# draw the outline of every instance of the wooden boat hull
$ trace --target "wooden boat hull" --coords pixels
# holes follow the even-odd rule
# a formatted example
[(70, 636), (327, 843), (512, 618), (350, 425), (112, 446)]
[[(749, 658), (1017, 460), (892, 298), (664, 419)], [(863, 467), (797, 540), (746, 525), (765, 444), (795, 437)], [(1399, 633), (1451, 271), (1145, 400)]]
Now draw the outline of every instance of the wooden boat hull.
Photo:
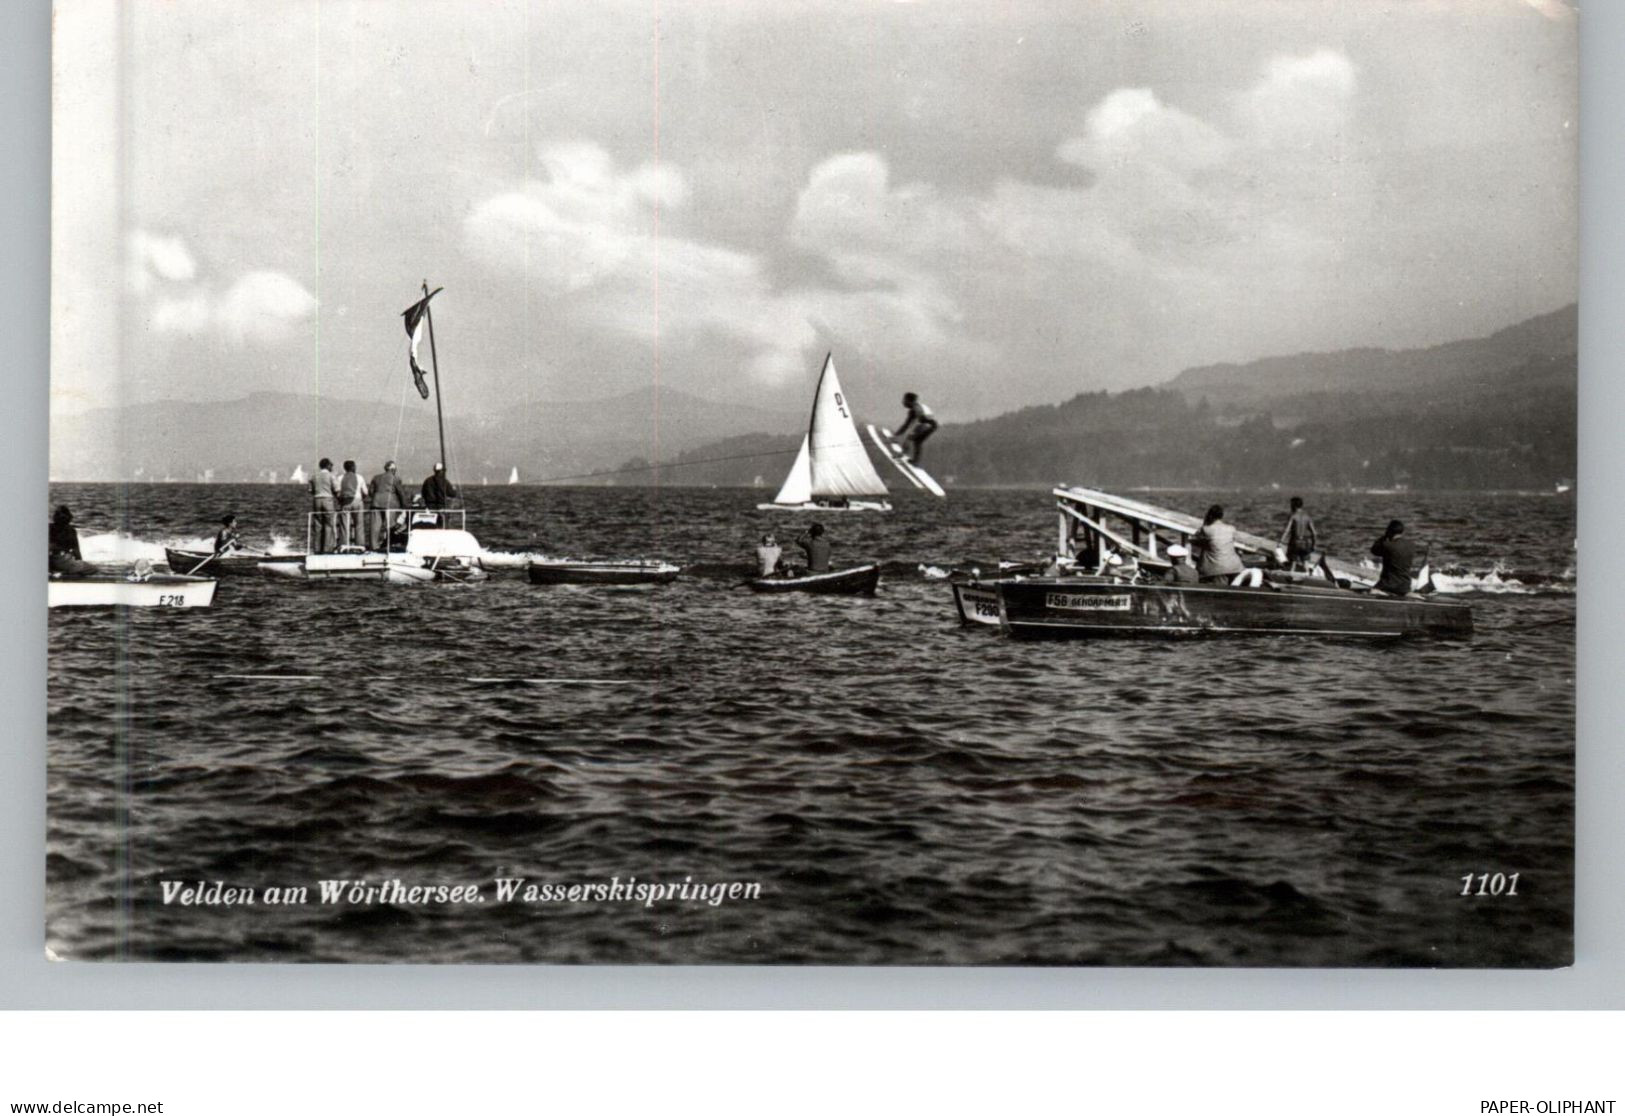
[(48, 607), (144, 607), (185, 609), (209, 607), (212, 603), (217, 583), (214, 579), (176, 575), (153, 575), (141, 581), (110, 575), (98, 575), (87, 577), (52, 577), (48, 583)]
[(1220, 635), (1306, 635), (1390, 638), (1409, 636), (1465, 639), (1473, 633), (1471, 610), (1466, 604), (1418, 597), (1396, 598), (1381, 594), (1340, 589), (1266, 585), (1260, 588), (1115, 583), (1075, 579), (1037, 578), (996, 582), (1001, 627), (1017, 638), (1076, 638)]
[(652, 561), (552, 561), (534, 560), (527, 565), (527, 575), (533, 585), (587, 585), (628, 586), (666, 584), (676, 580), (681, 568), (671, 563)]
[(829, 505), (812, 502), (797, 504), (757, 503), (757, 510), (764, 511), (797, 512), (812, 512), (828, 514), (841, 514), (855, 512), (889, 512), (893, 510), (891, 504), (887, 501), (853, 500), (844, 505)]
[[(261, 573), (260, 564), (270, 559), (266, 555), (234, 554), (211, 558), (208, 552), (165, 548), (168, 568), (176, 574), (188, 574), (195, 570), (197, 576), (217, 577), (228, 576), (257, 576)], [(296, 562), (305, 558), (302, 554), (274, 555), (275, 560)]]
[(876, 563), (827, 573), (786, 578), (757, 578), (748, 583), (754, 591), (765, 593), (801, 592), (819, 594), (872, 595), (876, 592), (880, 577), (880, 568)]

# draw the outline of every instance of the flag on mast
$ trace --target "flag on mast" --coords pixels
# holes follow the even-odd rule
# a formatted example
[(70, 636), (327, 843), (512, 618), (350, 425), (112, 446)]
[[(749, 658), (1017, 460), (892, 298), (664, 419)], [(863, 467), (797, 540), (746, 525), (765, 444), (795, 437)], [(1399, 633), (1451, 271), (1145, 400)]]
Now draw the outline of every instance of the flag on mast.
[(409, 363), (416, 387), (421, 397), (426, 400), (430, 398), (430, 392), (425, 375), (418, 360), (418, 349), (423, 336), (424, 326), (430, 300), (444, 288), (436, 288), (406, 310), (402, 312), (406, 331), (410, 338)]

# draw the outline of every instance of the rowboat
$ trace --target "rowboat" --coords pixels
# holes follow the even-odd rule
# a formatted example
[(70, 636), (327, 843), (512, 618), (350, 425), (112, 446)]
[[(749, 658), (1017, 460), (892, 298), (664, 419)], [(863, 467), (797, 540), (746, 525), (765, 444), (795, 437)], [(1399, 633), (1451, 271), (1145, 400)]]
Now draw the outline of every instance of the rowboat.
[(129, 577), (105, 574), (77, 577), (53, 574), (48, 581), (48, 607), (122, 607), (203, 608), (211, 605), (217, 583), (213, 578), (158, 574)]
[(664, 561), (582, 561), (547, 559), (533, 559), (526, 567), (530, 583), (541, 585), (564, 585), (571, 584), (623, 586), (665, 584), (674, 581), (680, 573), (680, 567)]
[(1272, 635), (1286, 634), (1389, 638), (1407, 636), (1466, 638), (1473, 633), (1471, 610), (1466, 604), (1427, 598), (1390, 596), (1374, 590), (1357, 590), (1303, 580), (1280, 583), (1265, 576), (1257, 587), (1227, 584), (1201, 585), (1114, 581), (1108, 578), (1014, 578), (994, 582), (1001, 628), (1016, 638), (1089, 638), (1115, 636)]
[(874, 469), (858, 433), (849, 402), (841, 387), (831, 355), (827, 355), (816, 389), (807, 433), (803, 437), (796, 457), (773, 503), (758, 503), (757, 510), (833, 513), (892, 510), (889, 502), (873, 497), (884, 497), (889, 491)]
[(259, 575), (261, 563), (270, 559), (287, 562), (297, 562), (305, 556), (296, 554), (270, 555), (238, 551), (223, 555), (216, 555), (206, 551), (196, 551), (165, 547), (167, 565), (170, 570), (178, 574), (205, 573), (211, 577)]
[(881, 577), (879, 564), (869, 564), (842, 570), (789, 577), (776, 577), (758, 578), (749, 582), (750, 587), (757, 592), (770, 593), (802, 592), (820, 594), (874, 595)]

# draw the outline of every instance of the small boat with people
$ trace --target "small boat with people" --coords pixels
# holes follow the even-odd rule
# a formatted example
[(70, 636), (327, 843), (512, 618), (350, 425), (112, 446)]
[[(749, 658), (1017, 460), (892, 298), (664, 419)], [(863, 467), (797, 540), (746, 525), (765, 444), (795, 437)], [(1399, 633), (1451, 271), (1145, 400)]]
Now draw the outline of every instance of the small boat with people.
[(672, 563), (656, 560), (616, 560), (604, 561), (534, 558), (526, 564), (527, 577), (532, 584), (547, 585), (643, 586), (669, 584), (677, 579), (682, 568)]
[(877, 562), (849, 568), (816, 573), (805, 573), (754, 578), (748, 584), (752, 590), (762, 593), (780, 593), (801, 592), (817, 594), (876, 595), (882, 569)]
[[(1384, 574), (1319, 554), (1290, 564), (1275, 541), (1224, 526), (1239, 560), (1234, 573), (1200, 578), (1187, 559), (1221, 508), (1212, 508), (1206, 521), (1172, 510), (1086, 488), (1065, 486), (1054, 489), (1058, 514), (1057, 556), (1046, 564), (1001, 570), (1000, 576), (956, 578), (952, 586), (956, 611), (962, 624), (997, 626), (1017, 638), (1242, 634), (1292, 634), (1369, 637), (1427, 636), (1459, 639), (1473, 634), (1469, 605), (1430, 596), (1432, 582), (1427, 562), (1394, 583)], [(1396, 520), (1374, 550), (1391, 547), (1404, 528)]]
[(856, 426), (848, 398), (843, 391), (831, 355), (827, 354), (817, 385), (807, 433), (803, 437), (795, 459), (773, 502), (757, 504), (758, 510), (832, 512), (891, 511), (891, 504), (883, 499), (889, 492), (870, 460)]
[(166, 564), (171, 571), (178, 574), (206, 574), (211, 577), (234, 576), (258, 576), (262, 573), (261, 564), (266, 561), (294, 562), (304, 558), (299, 554), (274, 554), (266, 552), (239, 550), (224, 554), (205, 551), (165, 547)]

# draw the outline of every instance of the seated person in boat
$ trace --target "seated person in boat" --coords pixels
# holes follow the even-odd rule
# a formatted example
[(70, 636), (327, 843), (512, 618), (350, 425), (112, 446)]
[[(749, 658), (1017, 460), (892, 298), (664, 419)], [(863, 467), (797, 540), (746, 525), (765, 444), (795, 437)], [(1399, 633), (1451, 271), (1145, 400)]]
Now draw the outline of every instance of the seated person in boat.
[(236, 516), (232, 514), (227, 514), (220, 520), (221, 528), (216, 534), (214, 542), (214, 555), (219, 556), (227, 555), (242, 548), (236, 526)]
[(825, 536), (825, 530), (822, 524), (815, 522), (809, 526), (808, 530), (795, 540), (797, 545), (803, 552), (807, 561), (807, 574), (817, 574), (830, 572), (830, 565), (832, 548), (829, 540)]
[(1171, 584), (1197, 584), (1200, 580), (1200, 575), (1190, 560), (1190, 550), (1182, 544), (1174, 544), (1167, 547), (1165, 552), (1170, 560), (1171, 565), (1164, 577), (1165, 581)]
[(756, 552), (759, 579), (773, 576), (781, 571), (782, 550), (771, 532), (763, 536)]
[(1309, 570), (1315, 567), (1314, 557), (1318, 542), (1316, 530), (1312, 518), (1304, 508), (1304, 502), (1301, 497), (1293, 496), (1290, 501), (1290, 513), (1279, 540), (1280, 546), (1284, 549), (1287, 568), (1293, 570)]
[(83, 560), (77, 530), (72, 526), (73, 514), (68, 506), (62, 505), (56, 509), (48, 532), (50, 573), (74, 576), (89, 576), (99, 572), (98, 567)]
[(1395, 596), (1407, 596), (1411, 590), (1415, 555), (1415, 544), (1409, 539), (1404, 537), (1404, 524), (1398, 520), (1392, 520), (1388, 526), (1383, 537), (1372, 546), (1371, 553), (1382, 560), (1381, 573), (1374, 589)]
[(939, 425), (932, 412), (919, 398), (914, 392), (904, 394), (902, 401), (907, 410), (905, 420), (895, 433), (900, 440), (913, 428), (907, 440), (912, 451), (905, 458), (912, 464), (919, 464), (923, 442), (938, 429)]
[(1191, 546), (1197, 558), (1197, 570), (1203, 582), (1227, 582), (1243, 570), (1244, 565), (1235, 548), (1235, 529), (1223, 520), (1224, 512), (1222, 506), (1215, 504), (1210, 507), (1204, 518), (1203, 526), (1191, 536)]
[(1131, 555), (1126, 556), (1115, 552), (1108, 552), (1099, 572), (1104, 575), (1118, 580), (1133, 581), (1138, 577), (1140, 570), (1137, 560)]

